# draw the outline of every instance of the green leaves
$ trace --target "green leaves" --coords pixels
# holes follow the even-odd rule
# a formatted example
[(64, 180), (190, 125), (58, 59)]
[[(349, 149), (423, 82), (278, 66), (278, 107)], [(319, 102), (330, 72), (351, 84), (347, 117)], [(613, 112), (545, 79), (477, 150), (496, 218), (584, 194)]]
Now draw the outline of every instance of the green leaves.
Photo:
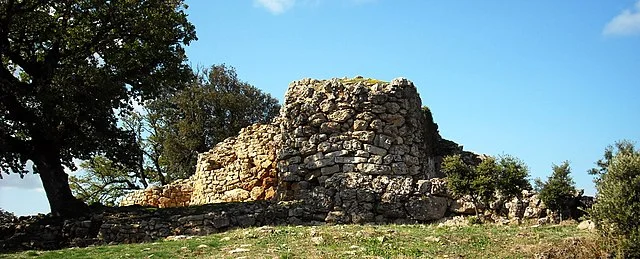
[(500, 169), (498, 172), (496, 187), (503, 198), (509, 200), (515, 197), (520, 197), (522, 193), (522, 190), (530, 190), (531, 186), (528, 180), (529, 174), (529, 170), (526, 164), (521, 160), (515, 157), (508, 155), (504, 155), (499, 158), (498, 165)]
[(575, 184), (570, 175), (571, 171), (570, 166), (568, 161), (564, 161), (561, 165), (552, 165), (553, 173), (545, 182), (539, 182), (539, 196), (543, 203), (552, 211), (559, 212), (563, 215), (565, 210), (569, 209), (573, 201), (576, 191)]
[(626, 141), (616, 142), (615, 148), (609, 146), (605, 151), (605, 158), (596, 162), (600, 168), (597, 176), (596, 187), (598, 192), (597, 201), (589, 212), (595, 222), (600, 232), (611, 241), (617, 251), (615, 256), (633, 258), (640, 256), (640, 150), (635, 149), (633, 143)]
[[(36, 142), (57, 149), (64, 163), (71, 166), (71, 158), (87, 158), (97, 151), (111, 151), (119, 146), (114, 144), (131, 141), (128, 133), (117, 128), (113, 109), (128, 108), (128, 100), (136, 98), (150, 99), (174, 90), (191, 77), (190, 69), (184, 62), (186, 58), (183, 45), (195, 39), (194, 25), (189, 23), (181, 1), (107, 1), (95, 0), (73, 1), (45, 1), (25, 0), (21, 1), (3, 1), (0, 5), (0, 53), (2, 59), (0, 74), (3, 84), (0, 88), (0, 117), (0, 144), (13, 143), (12, 149), (0, 150), (7, 163), (0, 164), (3, 170), (20, 162), (10, 157), (15, 154), (30, 160), (38, 151), (33, 149)], [(16, 132), (26, 132), (28, 139), (21, 143), (12, 141)], [(16, 70), (20, 71), (17, 78), (13, 75)]]
[(492, 201), (496, 199), (497, 192), (504, 198), (508, 199), (520, 195), (522, 190), (531, 188), (527, 180), (528, 172), (526, 165), (521, 161), (516, 158), (509, 156), (500, 157), (498, 161), (492, 157), (485, 158), (480, 164), (475, 167), (465, 164), (459, 155), (445, 157), (442, 164), (442, 171), (447, 177), (448, 187), (455, 195), (460, 196), (469, 195), (476, 208), (481, 204), (487, 205)]
[(116, 201), (130, 190), (135, 189), (139, 189), (134, 176), (129, 174), (128, 170), (115, 162), (101, 156), (98, 156), (82, 163), (81, 167), (87, 171), (70, 176), (70, 187), (77, 198), (82, 200), (89, 204), (94, 203), (100, 203), (109, 206), (117, 205)]
[(90, 0), (70, 1), (10, 0), (0, 2), (0, 125), (0, 171), (24, 173), (27, 160), (32, 160), (37, 167), (54, 215), (76, 216), (82, 204), (74, 200), (68, 185), (67, 175), (61, 165), (73, 168), (72, 158), (87, 159), (99, 154), (111, 160), (126, 164), (134, 164), (140, 160), (140, 152), (135, 152), (136, 138), (131, 132), (118, 127), (115, 111), (125, 112), (132, 109), (131, 100), (151, 100), (176, 91), (194, 78), (186, 62), (184, 46), (196, 39), (194, 25), (188, 23), (182, 0), (134, 0), (118, 1)]
[(154, 141), (162, 147), (160, 151), (160, 162), (167, 174), (172, 179), (186, 178), (195, 173), (197, 154), (210, 150), (215, 144), (235, 135), (243, 128), (255, 123), (268, 123), (278, 114), (280, 107), (277, 99), (255, 87), (239, 79), (234, 68), (223, 65), (213, 65), (210, 69), (197, 74), (198, 80), (189, 85), (184, 89), (167, 98), (154, 101), (149, 107), (150, 115), (157, 119)]

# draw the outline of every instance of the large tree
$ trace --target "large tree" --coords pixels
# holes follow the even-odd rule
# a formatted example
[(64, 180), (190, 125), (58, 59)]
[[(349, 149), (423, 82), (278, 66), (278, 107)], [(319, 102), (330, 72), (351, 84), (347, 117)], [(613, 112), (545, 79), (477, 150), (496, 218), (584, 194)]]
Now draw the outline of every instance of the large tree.
[(621, 141), (612, 146), (607, 147), (603, 159), (596, 162), (599, 168), (590, 170), (596, 175), (597, 201), (590, 210), (590, 214), (595, 222), (599, 231), (606, 239), (609, 244), (615, 246), (609, 247), (617, 258), (640, 258), (640, 252), (640, 150), (635, 148), (634, 142), (626, 141)]
[(545, 182), (538, 180), (536, 181), (539, 189), (539, 196), (542, 201), (550, 210), (559, 214), (561, 218), (564, 216), (571, 207), (576, 193), (575, 183), (570, 175), (571, 171), (570, 166), (568, 161), (564, 161), (561, 165), (552, 165), (552, 173)]
[(89, 207), (72, 196), (64, 166), (74, 169), (72, 158), (85, 159), (100, 154), (115, 161), (135, 161), (139, 152), (128, 152), (135, 149), (135, 138), (128, 132), (117, 127), (116, 113), (129, 111), (133, 100), (147, 100), (172, 91), (191, 78), (190, 68), (183, 62), (187, 59), (183, 47), (195, 38), (195, 28), (188, 20), (181, 0), (137, 0), (119, 1), (97, 0), (51, 1), (43, 0), (2, 0), (0, 4), (0, 143), (0, 167), (3, 172), (27, 173), (26, 161), (33, 160), (33, 171), (40, 175), (53, 215), (69, 217), (86, 213)]
[(210, 150), (214, 145), (228, 137), (234, 136), (243, 128), (254, 123), (268, 123), (278, 114), (280, 106), (275, 98), (255, 87), (239, 80), (234, 68), (223, 65), (215, 65), (210, 68), (197, 73), (198, 80), (191, 82), (183, 89), (166, 98), (159, 99), (149, 103), (141, 112), (134, 112), (121, 118), (122, 127), (134, 133), (142, 156), (135, 163), (125, 164), (107, 159), (102, 156), (97, 156), (82, 164), (85, 174), (70, 177), (72, 191), (79, 197), (88, 202), (99, 202), (111, 205), (121, 196), (129, 191), (145, 188), (150, 184), (164, 185), (174, 180), (188, 177), (194, 173), (198, 153)]
[(236, 136), (241, 129), (255, 123), (267, 123), (277, 116), (280, 108), (278, 100), (254, 86), (239, 79), (234, 67), (222, 65), (215, 65), (196, 73), (198, 79), (184, 89), (178, 92), (169, 98), (157, 100), (148, 105), (149, 119), (149, 125), (153, 125), (150, 140), (156, 150), (161, 168), (169, 180), (186, 178), (194, 174), (198, 154), (209, 150), (216, 144), (229, 137)]

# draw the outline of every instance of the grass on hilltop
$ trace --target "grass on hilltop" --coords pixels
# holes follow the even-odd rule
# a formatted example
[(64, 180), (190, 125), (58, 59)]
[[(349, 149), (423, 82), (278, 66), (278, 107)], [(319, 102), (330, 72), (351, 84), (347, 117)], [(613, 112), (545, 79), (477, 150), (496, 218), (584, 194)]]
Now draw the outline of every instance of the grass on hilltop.
[(523, 258), (542, 257), (593, 258), (602, 255), (594, 234), (584, 230), (578, 230), (575, 224), (562, 224), (550, 226), (512, 226), (478, 225), (455, 227), (439, 227), (435, 225), (348, 225), (303, 227), (297, 226), (284, 226), (238, 229), (212, 235), (174, 241), (166, 241), (162, 240), (152, 243), (100, 246), (81, 248), (71, 248), (53, 251), (27, 251), (11, 254), (0, 254), (0, 258), (235, 258), (239, 257), (254, 258), (424, 258)]
[(351, 84), (361, 82), (363, 82), (368, 85), (372, 85), (377, 83), (384, 84), (388, 84), (389, 82), (384, 81), (376, 79), (368, 78), (363, 78), (354, 77), (356, 78), (340, 79), (340, 83), (341, 82), (345, 84)]

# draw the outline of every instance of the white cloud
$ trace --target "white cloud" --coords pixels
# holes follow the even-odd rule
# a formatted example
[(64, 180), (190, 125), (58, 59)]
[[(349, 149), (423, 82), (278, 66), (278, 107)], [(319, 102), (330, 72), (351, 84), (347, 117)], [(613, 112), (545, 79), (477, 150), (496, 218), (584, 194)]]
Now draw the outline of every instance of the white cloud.
[(20, 178), (19, 174), (13, 173), (8, 175), (4, 174), (0, 180), (0, 189), (6, 188), (8, 189), (12, 188), (27, 189), (38, 189), (42, 188), (42, 183), (41, 183), (39, 175), (37, 175), (30, 173), (24, 175), (24, 178)]
[(638, 0), (633, 8), (624, 10), (610, 21), (608, 23), (605, 27), (603, 31), (603, 35), (617, 35), (621, 36), (634, 35), (640, 35), (640, 0)]
[(277, 15), (278, 14), (284, 13), (286, 11), (290, 9), (294, 6), (296, 0), (254, 0), (254, 4), (258, 6), (261, 6), (265, 8), (270, 12)]

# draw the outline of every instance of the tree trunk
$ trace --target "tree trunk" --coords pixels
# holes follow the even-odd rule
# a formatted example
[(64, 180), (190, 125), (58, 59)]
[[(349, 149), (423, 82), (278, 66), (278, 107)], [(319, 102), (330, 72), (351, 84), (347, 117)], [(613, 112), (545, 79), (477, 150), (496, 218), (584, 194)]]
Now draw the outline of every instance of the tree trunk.
[(478, 210), (479, 203), (475, 198), (471, 197), (473, 205), (474, 205), (475, 215), (479, 220), (479, 208)]
[(89, 207), (83, 202), (73, 196), (69, 186), (68, 175), (65, 173), (58, 155), (53, 152), (49, 151), (39, 155), (33, 159), (34, 164), (35, 164), (49, 202), (51, 213), (55, 216), (59, 216), (65, 218), (72, 218), (87, 215), (89, 212)]

